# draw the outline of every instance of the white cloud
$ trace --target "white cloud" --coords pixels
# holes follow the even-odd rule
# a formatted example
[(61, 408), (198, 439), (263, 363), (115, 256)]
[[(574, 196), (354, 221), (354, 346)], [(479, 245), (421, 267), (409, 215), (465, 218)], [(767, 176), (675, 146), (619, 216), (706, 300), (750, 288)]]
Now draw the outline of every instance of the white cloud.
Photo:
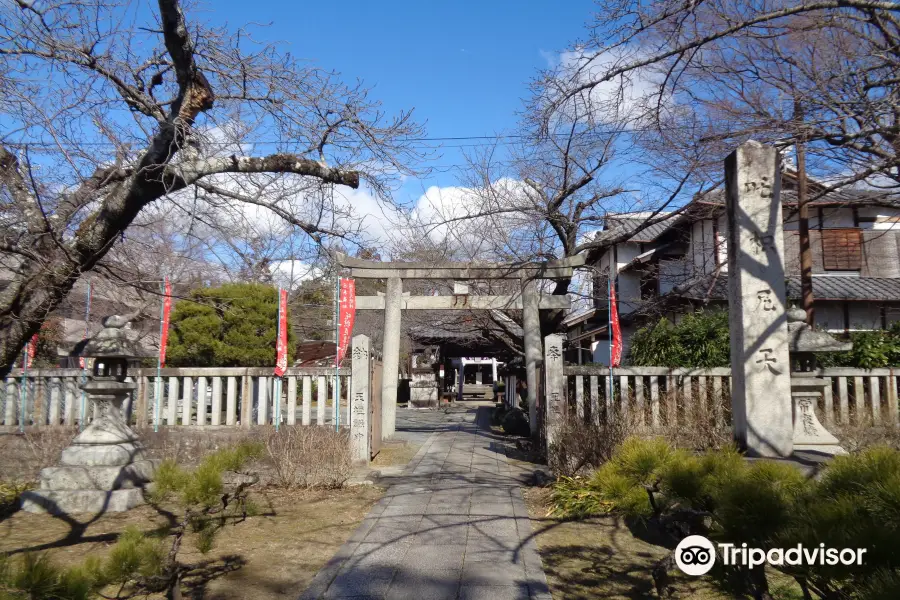
[[(648, 69), (639, 69), (596, 85), (567, 103), (564, 110), (571, 115), (576, 108), (590, 110), (591, 116), (599, 122), (619, 123), (628, 122), (633, 126), (640, 121), (649, 100), (658, 89), (659, 75)], [(627, 47), (620, 47), (597, 53), (589, 53), (577, 49), (560, 53), (558, 63), (558, 78), (565, 82), (563, 88), (573, 87), (589, 81), (598, 79), (611, 70), (641, 59), (643, 52)]]
[(282, 261), (276, 261), (270, 264), (270, 271), (272, 275), (273, 282), (278, 286), (289, 289), (293, 289), (297, 287), (304, 281), (318, 278), (322, 276), (322, 271), (306, 262), (298, 260), (286, 260)]

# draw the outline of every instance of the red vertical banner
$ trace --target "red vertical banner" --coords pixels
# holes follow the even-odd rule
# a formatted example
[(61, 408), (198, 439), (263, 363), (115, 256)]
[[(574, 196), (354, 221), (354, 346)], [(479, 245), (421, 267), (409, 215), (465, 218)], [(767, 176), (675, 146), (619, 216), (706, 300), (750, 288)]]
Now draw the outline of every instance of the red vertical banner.
[(38, 341), (38, 335), (36, 332), (26, 345), (26, 355), (24, 367), (27, 368), (32, 365), (35, 357), (36, 349)]
[(612, 332), (611, 361), (610, 367), (616, 367), (620, 366), (622, 354), (622, 339), (615, 292), (615, 287), (611, 285), (610, 292), (610, 321)]
[(159, 367), (164, 369), (166, 361), (166, 351), (172, 302), (171, 295), (171, 285), (167, 276), (165, 280), (163, 305), (160, 336)]
[(273, 373), (278, 377), (282, 377), (286, 371), (287, 367), (288, 344), (287, 325), (287, 307), (288, 293), (286, 289), (279, 289), (278, 327), (276, 345), (276, 365)]
[(337, 351), (337, 360), (339, 365), (345, 356), (351, 342), (351, 338), (355, 319), (355, 281), (352, 279), (345, 279), (343, 277), (340, 281), (340, 306), (339, 339)]

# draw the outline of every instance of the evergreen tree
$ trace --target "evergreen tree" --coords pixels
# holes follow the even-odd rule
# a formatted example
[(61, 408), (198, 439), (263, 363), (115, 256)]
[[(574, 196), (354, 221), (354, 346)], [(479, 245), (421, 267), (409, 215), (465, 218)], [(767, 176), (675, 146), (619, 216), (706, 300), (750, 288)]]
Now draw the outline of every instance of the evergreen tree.
[[(167, 351), (167, 366), (222, 367), (275, 366), (278, 305), (277, 292), (273, 287), (256, 283), (239, 283), (213, 288), (199, 288), (192, 291), (187, 299), (179, 301), (175, 306), (170, 319), (171, 326)], [(288, 364), (292, 362), (294, 353), (292, 336), (289, 327)]]

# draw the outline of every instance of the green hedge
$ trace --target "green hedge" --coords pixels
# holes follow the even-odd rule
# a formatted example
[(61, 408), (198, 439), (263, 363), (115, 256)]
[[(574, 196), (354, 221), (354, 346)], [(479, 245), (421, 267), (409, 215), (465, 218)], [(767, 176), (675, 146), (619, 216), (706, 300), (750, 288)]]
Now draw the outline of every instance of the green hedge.
[(704, 368), (723, 367), (730, 365), (730, 343), (727, 312), (719, 310), (694, 313), (686, 315), (676, 325), (663, 317), (654, 325), (639, 329), (632, 338), (629, 357), (630, 363), (636, 366), (650, 366)]
[[(730, 339), (727, 311), (715, 310), (698, 312), (684, 316), (680, 322), (675, 325), (663, 317), (654, 325), (639, 329), (633, 337), (629, 357), (630, 363), (636, 366), (652, 366), (697, 368), (730, 367)], [(845, 367), (869, 369), (900, 366), (900, 321), (889, 329), (854, 333), (849, 336), (854, 345), (852, 351), (837, 353), (818, 353), (817, 360), (820, 367)]]

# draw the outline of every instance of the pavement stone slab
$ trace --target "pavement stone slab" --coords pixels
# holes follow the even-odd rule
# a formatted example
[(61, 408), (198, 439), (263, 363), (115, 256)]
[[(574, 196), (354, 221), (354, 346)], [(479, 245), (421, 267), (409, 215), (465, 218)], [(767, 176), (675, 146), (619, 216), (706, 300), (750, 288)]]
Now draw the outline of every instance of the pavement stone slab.
[(520, 488), (521, 477), (531, 472), (509, 467), (503, 444), (475, 426), (475, 412), (414, 411), (398, 409), (397, 434), (422, 446), (400, 475), (383, 476), (381, 483), (389, 489), (329, 563), (317, 574), (301, 599), (458, 600), (551, 600), (549, 591)]

